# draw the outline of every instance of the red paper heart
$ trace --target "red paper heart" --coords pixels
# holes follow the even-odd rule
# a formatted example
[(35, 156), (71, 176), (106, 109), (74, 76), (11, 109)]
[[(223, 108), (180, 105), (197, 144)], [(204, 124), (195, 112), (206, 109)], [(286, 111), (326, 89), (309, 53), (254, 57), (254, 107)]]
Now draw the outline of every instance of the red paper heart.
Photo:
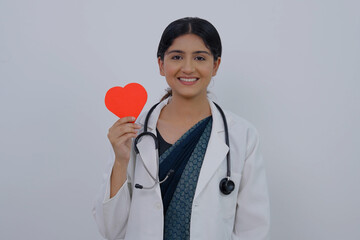
[(131, 116), (137, 118), (144, 106), (147, 100), (147, 93), (144, 87), (137, 83), (129, 83), (124, 88), (117, 86), (112, 88), (108, 90), (105, 96), (105, 104), (109, 111), (110, 111), (120, 118)]

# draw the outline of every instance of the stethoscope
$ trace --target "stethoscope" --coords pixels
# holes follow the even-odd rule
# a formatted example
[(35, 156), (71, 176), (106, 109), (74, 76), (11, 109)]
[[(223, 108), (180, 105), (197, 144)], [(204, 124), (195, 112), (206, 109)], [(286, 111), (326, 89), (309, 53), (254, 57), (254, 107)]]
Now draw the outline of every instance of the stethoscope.
[[(220, 190), (223, 194), (228, 195), (233, 191), (235, 187), (235, 183), (230, 179), (231, 175), (230, 149), (227, 153), (227, 176), (220, 181), (219, 186)], [(154, 109), (158, 106), (159, 102), (151, 108), (146, 116), (144, 124), (144, 131), (135, 138), (134, 143), (135, 153), (139, 155), (139, 151), (137, 147), (137, 144), (140, 139), (145, 136), (151, 136), (154, 140), (155, 145), (155, 149), (158, 149), (158, 141), (156, 136), (152, 133), (147, 131), (148, 125), (148, 121)], [(145, 169), (151, 178), (154, 180), (154, 184), (150, 187), (145, 187), (139, 184), (135, 184), (135, 188), (140, 189), (150, 189), (155, 188), (156, 184), (160, 184), (166, 181), (170, 175), (175, 171), (171, 169), (164, 179), (160, 181), (158, 176), (159, 174), (159, 163), (157, 163), (158, 167), (157, 168), (157, 173), (155, 178), (147, 168), (145, 164), (144, 165)], [(214, 103), (217, 108), (222, 116), (225, 132), (225, 143), (229, 148), (229, 143), (228, 128), (226, 118), (224, 113), (220, 106)], [(159, 159), (157, 155), (157, 160)], [(158, 151), (157, 152), (158, 155)]]

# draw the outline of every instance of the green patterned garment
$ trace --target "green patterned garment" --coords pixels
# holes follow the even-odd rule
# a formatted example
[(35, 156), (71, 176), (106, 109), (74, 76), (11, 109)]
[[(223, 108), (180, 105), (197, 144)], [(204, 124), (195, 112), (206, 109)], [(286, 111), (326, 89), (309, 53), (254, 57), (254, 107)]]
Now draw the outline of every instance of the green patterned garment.
[[(160, 156), (160, 164), (164, 161), (171, 161), (173, 160), (168, 158), (172, 151), (176, 150), (187, 157), (187, 163), (182, 167), (178, 181), (175, 186), (170, 202), (165, 212), (164, 221), (164, 240), (185, 240), (190, 239), (190, 225), (192, 206), (194, 196), (200, 171), (211, 133), (212, 123), (212, 116), (202, 120), (194, 126), (186, 133), (172, 146)], [(194, 145), (190, 149), (183, 146), (183, 143), (190, 145)], [(187, 154), (186, 151), (192, 151)], [(167, 184), (171, 183), (171, 179)]]

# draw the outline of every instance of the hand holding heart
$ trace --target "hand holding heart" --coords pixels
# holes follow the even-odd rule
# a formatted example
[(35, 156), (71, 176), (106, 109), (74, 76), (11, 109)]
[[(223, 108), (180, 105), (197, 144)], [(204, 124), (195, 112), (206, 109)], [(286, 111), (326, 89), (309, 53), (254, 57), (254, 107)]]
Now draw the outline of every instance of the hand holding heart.
[(139, 84), (135, 83), (132, 83), (125, 86), (124, 88), (120, 87), (114, 87), (108, 90), (105, 97), (105, 104), (108, 109), (113, 113), (121, 119), (117, 120), (109, 130), (108, 135), (109, 140), (111, 143), (115, 153), (115, 157), (116, 161), (123, 163), (128, 163), (130, 157), (131, 145), (131, 138), (136, 137), (138, 128), (140, 130), (140, 125), (134, 123), (144, 106), (146, 102), (147, 98), (147, 94), (145, 89)]
[(110, 179), (111, 183), (110, 192), (110, 198), (114, 197), (118, 191), (125, 182), (127, 178), (127, 169), (130, 158), (131, 144), (132, 143), (131, 138), (136, 137), (137, 131), (140, 127), (140, 126), (134, 123), (135, 118), (131, 117), (124, 117), (115, 122), (113, 126), (109, 129), (108, 138), (111, 143), (114, 150), (115, 155), (115, 159)]
[(131, 138), (135, 138), (137, 135), (137, 131), (142, 127), (132, 121), (136, 120), (132, 117), (124, 117), (115, 122), (111, 128), (110, 128), (107, 136), (114, 150), (115, 156), (115, 160), (127, 164), (130, 158), (131, 144), (132, 143)]

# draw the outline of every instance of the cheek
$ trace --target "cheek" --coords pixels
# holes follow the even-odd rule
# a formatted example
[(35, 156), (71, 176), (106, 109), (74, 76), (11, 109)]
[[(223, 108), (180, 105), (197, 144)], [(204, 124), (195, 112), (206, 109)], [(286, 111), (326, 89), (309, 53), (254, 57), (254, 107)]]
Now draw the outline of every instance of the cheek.
[(211, 77), (213, 73), (213, 68), (211, 64), (211, 66), (209, 65), (205, 65), (207, 66), (202, 66), (198, 68), (201, 73), (203, 76), (207, 76)]
[(177, 70), (177, 68), (173, 66), (170, 65), (169, 67), (169, 65), (165, 67), (164, 70), (165, 76), (167, 76), (171, 77), (176, 74)]
[(174, 81), (175, 75), (176, 77), (176, 71), (177, 73), (176, 69), (169, 67), (168, 67), (164, 69), (164, 76), (168, 85), (172, 85), (172, 84)]

